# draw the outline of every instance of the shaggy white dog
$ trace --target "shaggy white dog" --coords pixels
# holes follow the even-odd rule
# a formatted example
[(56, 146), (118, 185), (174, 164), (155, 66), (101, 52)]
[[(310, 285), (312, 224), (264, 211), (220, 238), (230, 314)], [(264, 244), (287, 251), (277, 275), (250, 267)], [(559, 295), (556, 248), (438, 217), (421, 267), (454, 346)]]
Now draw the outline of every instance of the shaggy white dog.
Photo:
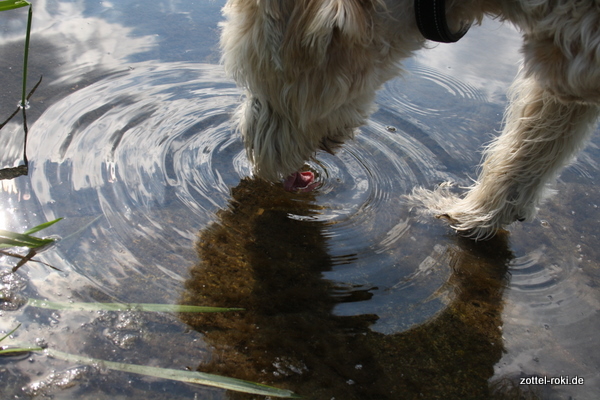
[[(511, 22), (523, 32), (524, 66), (512, 89), (503, 132), (487, 149), (479, 178), (463, 197), (455, 197), (445, 184), (433, 191), (417, 188), (410, 197), (437, 215), (446, 218), (459, 233), (484, 239), (516, 220), (531, 219), (541, 198), (544, 187), (575, 155), (591, 132), (598, 115), (600, 100), (600, 0), (447, 0), (444, 9), (444, 0), (229, 0), (225, 7), (221, 44), (226, 71), (247, 90), (247, 99), (238, 112), (240, 130), (255, 174), (271, 182), (286, 178), (286, 187), (293, 188), (309, 185), (312, 179), (311, 173), (296, 173), (319, 148), (331, 152), (352, 137), (373, 111), (375, 92), (386, 81), (401, 73), (400, 61), (425, 45), (424, 34), (441, 41), (456, 41), (474, 23), (480, 23), (485, 15)], [(437, 11), (428, 11), (429, 6), (437, 6)]]

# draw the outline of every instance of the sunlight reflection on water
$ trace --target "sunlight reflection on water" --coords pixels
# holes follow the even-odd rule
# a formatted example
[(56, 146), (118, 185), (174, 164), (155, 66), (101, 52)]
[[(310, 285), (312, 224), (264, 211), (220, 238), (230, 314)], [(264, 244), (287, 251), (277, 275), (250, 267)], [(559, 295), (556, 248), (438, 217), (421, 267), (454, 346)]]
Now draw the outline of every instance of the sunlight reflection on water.
[[(503, 241), (483, 255), (470, 244), (462, 243), (439, 221), (419, 219), (400, 198), (418, 184), (429, 188), (449, 179), (468, 186), (480, 157), (480, 149), (499, 128), (508, 84), (517, 69), (519, 38), (514, 30), (488, 21), (484, 28), (476, 28), (460, 43), (423, 52), (407, 62), (408, 76), (388, 82), (376, 98), (379, 108), (354, 142), (349, 143), (335, 156), (320, 153), (307, 166), (315, 171), (322, 186), (313, 194), (293, 196), (244, 178), (251, 175), (241, 142), (230, 119), (243, 94), (223, 73), (219, 65), (189, 62), (208, 59), (215, 46), (217, 16), (211, 14), (212, 38), (198, 51), (187, 36), (179, 44), (166, 29), (156, 36), (149, 22), (140, 22), (146, 35), (117, 23), (119, 11), (105, 2), (97, 13), (107, 19), (83, 16), (84, 2), (63, 2), (60, 14), (73, 16), (64, 23), (67, 68), (52, 69), (50, 76), (59, 93), (30, 128), (31, 175), (4, 186), (0, 195), (7, 227), (24, 228), (59, 217), (66, 219), (52, 230), (64, 239), (39, 258), (66, 271), (62, 275), (31, 263), (22, 269), (18, 287), (6, 285), (6, 292), (33, 297), (102, 301), (176, 303), (186, 296), (224, 303), (231, 292), (250, 311), (233, 322), (241, 336), (209, 335), (190, 333), (174, 318), (139, 317), (132, 329), (113, 314), (79, 315), (3, 309), (2, 331), (24, 321), (22, 337), (49, 333), (51, 344), (99, 357), (114, 350), (121, 360), (181, 367), (211, 364), (217, 370), (244, 353), (228, 352), (248, 331), (255, 350), (266, 350), (273, 337), (292, 335), (298, 324), (315, 328), (314, 336), (324, 342), (341, 343), (348, 332), (365, 334), (358, 347), (396, 373), (402, 362), (384, 361), (389, 348), (407, 351), (424, 336), (437, 336), (448, 351), (471, 352), (452, 341), (452, 332), (439, 321), (479, 315), (473, 309), (490, 307), (462, 333), (482, 338), (493, 357), (484, 360), (485, 368), (495, 368), (495, 379), (523, 375), (578, 374), (586, 378), (586, 387), (544, 388), (549, 399), (573, 395), (583, 399), (600, 386), (599, 361), (593, 342), (599, 323), (597, 224), (597, 147), (594, 143), (564, 175), (559, 185), (560, 195), (551, 199), (536, 222), (512, 227), (508, 248)], [(301, 374), (305, 366), (291, 354), (277, 354), (269, 367), (279, 374)], [(234, 257), (224, 283), (208, 274), (220, 264), (209, 255), (213, 241), (221, 255)], [(50, 23), (59, 17), (39, 4), (39, 29), (51, 35), (63, 34)], [(34, 377), (63, 364), (36, 359), (36, 365), (20, 365), (16, 370)], [(280, 298), (304, 305), (307, 313), (293, 319), (285, 305), (277, 309)], [(507, 289), (502, 278), (476, 270), (508, 265), (511, 273)], [(189, 18), (173, 4), (165, 15), (180, 22)], [(336, 353), (338, 370), (360, 356)], [(78, 53), (76, 45), (92, 38), (100, 45)], [(280, 235), (259, 235), (265, 224), (282, 228)], [(268, 277), (261, 264), (274, 259), (274, 277)], [(482, 301), (475, 283), (492, 287)], [(271, 359), (267, 358), (248, 364), (246, 374)], [(364, 364), (363, 373), (378, 375), (374, 364)], [(165, 360), (160, 340), (168, 341), (169, 360)], [(101, 385), (88, 388), (91, 393), (111, 391)], [(494, 342), (502, 341), (506, 352), (502, 357)], [(222, 393), (206, 391), (207, 398), (223, 398)], [(201, 328), (207, 322), (192, 320), (188, 325)], [(475, 336), (479, 325), (486, 326), (483, 337)], [(290, 278), (279, 294), (281, 276)], [(208, 280), (206, 293), (197, 275)], [(86, 368), (81, 374), (92, 377), (96, 372)], [(211, 355), (209, 345), (224, 352)], [(306, 349), (304, 341), (290, 352)], [(76, 87), (84, 75), (91, 81)], [(265, 334), (252, 334), (259, 324)], [(442, 365), (452, 365), (450, 359), (440, 358)], [(64, 399), (77, 396), (65, 389)], [(284, 229), (299, 229), (298, 237)], [(185, 399), (187, 390), (174, 389)], [(284, 342), (278, 350), (291, 350)], [(235, 243), (222, 240), (230, 234)], [(278, 322), (268, 326), (273, 314)], [(321, 325), (331, 332), (318, 332)]]
[[(230, 119), (242, 93), (224, 77), (220, 68), (210, 65), (173, 64), (156, 66), (136, 66), (78, 91), (52, 106), (37, 122), (31, 134), (32, 162), (31, 184), (47, 219), (61, 217), (92, 223), (92, 235), (83, 234), (70, 244), (64, 242), (58, 245), (68, 259), (79, 253), (88, 260), (101, 259), (92, 270), (74, 256), (73, 268), (96, 283), (101, 290), (121, 299), (139, 295), (128, 286), (118, 284), (120, 276), (129, 274), (122, 268), (125, 260), (131, 272), (154, 275), (153, 284), (174, 294), (185, 270), (165, 266), (149, 248), (159, 245), (164, 251), (176, 253), (194, 238), (194, 232), (212, 220), (215, 211), (226, 206), (230, 188), (250, 173), (239, 136), (235, 135)], [(321, 183), (315, 205), (319, 211), (310, 220), (327, 222), (325, 234), (332, 257), (346, 258), (349, 250), (354, 260), (326, 276), (330, 279), (345, 282), (359, 279), (385, 286), (377, 277), (382, 269), (393, 267), (401, 281), (413, 274), (414, 265), (398, 265), (393, 261), (403, 249), (398, 243), (411, 229), (400, 197), (417, 185), (429, 186), (450, 178), (434, 155), (439, 145), (432, 149), (419, 140), (429, 137), (418, 120), (407, 121), (389, 108), (395, 87), (381, 93), (383, 105), (360, 136), (336, 156), (320, 153), (312, 164)], [(421, 287), (414, 276), (410, 288), (426, 299), (445, 281), (443, 272), (427, 290)], [(449, 91), (442, 85), (440, 95), (462, 98), (462, 92)], [(429, 80), (433, 73), (423, 76), (416, 70), (413, 80)], [(371, 312), (375, 312), (380, 305), (374, 301)], [(96, 250), (96, 243), (111, 243)], [(425, 321), (430, 312), (417, 318)]]

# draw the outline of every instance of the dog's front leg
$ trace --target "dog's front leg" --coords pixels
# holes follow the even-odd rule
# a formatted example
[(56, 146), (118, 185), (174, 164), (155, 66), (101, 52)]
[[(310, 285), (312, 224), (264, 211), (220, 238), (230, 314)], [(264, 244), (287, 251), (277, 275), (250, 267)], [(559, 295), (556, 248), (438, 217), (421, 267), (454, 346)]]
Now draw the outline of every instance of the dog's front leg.
[(442, 213), (451, 221), (453, 227), (462, 233), (477, 238), (489, 237), (505, 226), (517, 220), (523, 221), (533, 217), (536, 208), (543, 196), (544, 188), (576, 154), (583, 146), (592, 129), (598, 114), (597, 105), (574, 102), (562, 102), (540, 86), (533, 77), (518, 78), (511, 91), (512, 97), (506, 116), (505, 126), (501, 135), (486, 149), (480, 175), (474, 186), (470, 188), (465, 197), (459, 200)]

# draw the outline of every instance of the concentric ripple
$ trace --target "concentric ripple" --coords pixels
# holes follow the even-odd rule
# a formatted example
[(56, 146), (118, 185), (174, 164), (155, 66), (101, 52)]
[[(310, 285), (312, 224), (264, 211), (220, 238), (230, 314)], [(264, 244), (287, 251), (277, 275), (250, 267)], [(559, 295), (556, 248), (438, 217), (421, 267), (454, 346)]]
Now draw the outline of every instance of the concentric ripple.
[[(77, 91), (50, 107), (31, 129), (32, 187), (45, 219), (66, 217), (64, 224), (77, 233), (61, 241), (62, 261), (90, 280), (106, 294), (133, 299), (145, 296), (130, 288), (150, 286), (156, 295), (171, 301), (181, 285), (190, 262), (197, 257), (192, 249), (198, 233), (215, 220), (215, 212), (230, 206), (232, 188), (251, 173), (240, 138), (230, 118), (242, 99), (242, 93), (223, 73), (219, 66), (171, 64), (167, 65), (137, 65)], [(445, 302), (430, 302), (450, 273), (444, 266), (447, 244), (437, 244), (435, 236), (419, 230), (424, 228), (412, 219), (401, 198), (416, 186), (432, 187), (441, 181), (462, 179), (449, 171), (463, 160), (459, 141), (448, 147), (443, 138), (460, 135), (474, 115), (464, 111), (483, 102), (483, 98), (472, 88), (423, 68), (415, 73), (421, 85), (430, 82), (440, 87), (432, 107), (416, 113), (401, 100), (405, 90), (402, 79), (390, 82), (378, 96), (379, 109), (357, 137), (334, 156), (321, 152), (308, 163), (319, 179), (311, 216), (290, 214), (290, 218), (314, 221), (326, 243), (334, 268), (324, 274), (342, 287), (368, 289), (373, 295), (371, 301), (339, 305), (339, 314), (378, 313), (382, 332), (402, 329), (435, 313)], [(438, 111), (453, 106), (455, 123), (437, 131)], [(403, 303), (406, 313), (391, 312), (385, 319), (383, 309), (396, 309)], [(442, 225), (427, 225), (438, 234), (446, 231)], [(421, 237), (418, 248), (414, 246), (415, 235)]]
[(553, 328), (559, 319), (559, 325), (567, 325), (576, 323), (587, 317), (595, 314), (598, 305), (593, 296), (593, 289), (588, 286), (582, 278), (582, 271), (577, 266), (578, 262), (573, 254), (559, 254), (554, 250), (549, 250), (543, 246), (521, 257), (516, 258), (511, 264), (511, 287), (512, 295), (519, 298), (522, 304), (527, 306), (529, 312), (537, 322), (544, 325), (546, 329)]
[[(178, 264), (184, 260), (199, 229), (210, 221), (215, 210), (226, 205), (230, 188), (239, 182), (240, 177), (249, 173), (241, 141), (234, 132), (229, 118), (239, 103), (240, 92), (230, 80), (225, 79), (219, 67), (207, 65), (192, 66), (176, 64), (165, 66), (140, 66), (112, 75), (97, 83), (76, 92), (51, 107), (32, 127), (32, 142), (34, 166), (31, 181), (46, 218), (65, 217), (76, 225), (73, 229), (90, 224), (89, 237), (80, 238), (74, 243), (61, 243), (75, 268), (107, 290), (134, 270), (143, 275), (154, 275), (152, 284), (166, 289), (170, 293), (184, 271)], [(110, 248), (98, 248), (94, 243), (106, 243), (109, 238)], [(147, 269), (154, 264), (158, 270)], [(164, 253), (173, 255), (165, 260)]]
[[(389, 90), (382, 100), (399, 111), (403, 111), (415, 115), (428, 116), (453, 115), (464, 107), (462, 101), (467, 100), (482, 105), (486, 100), (485, 95), (477, 89), (448, 75), (443, 74), (437, 70), (423, 65), (415, 65), (410, 70), (410, 75), (405, 79), (397, 79), (388, 83)], [(411, 95), (410, 91), (418, 91), (419, 96)]]

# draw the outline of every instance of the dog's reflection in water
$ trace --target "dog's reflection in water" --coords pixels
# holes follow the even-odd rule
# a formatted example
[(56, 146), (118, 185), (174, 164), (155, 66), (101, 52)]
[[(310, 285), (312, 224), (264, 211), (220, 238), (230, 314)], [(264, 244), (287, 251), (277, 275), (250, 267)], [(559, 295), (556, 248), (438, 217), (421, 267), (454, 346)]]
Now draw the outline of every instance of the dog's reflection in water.
[[(332, 310), (341, 297), (333, 295), (335, 284), (322, 279), (322, 273), (333, 268), (323, 233), (324, 223), (309, 218), (316, 213), (313, 193), (294, 194), (263, 181), (246, 179), (233, 189), (230, 207), (218, 213), (218, 220), (201, 232), (197, 246), (200, 262), (192, 268), (183, 301), (188, 304), (241, 307), (246, 311), (212, 314), (184, 315), (185, 322), (205, 334), (206, 341), (213, 347), (212, 358), (199, 366), (198, 370), (272, 385), (292, 390), (307, 399), (342, 400), (433, 398), (448, 399), (487, 399), (495, 397), (488, 381), (503, 351), (501, 329), (502, 294), (506, 284), (507, 265), (511, 257), (505, 238), (500, 235), (490, 241), (477, 243), (459, 238), (448, 246), (450, 265), (453, 271), (448, 283), (454, 292), (454, 298), (446, 308), (428, 322), (398, 334), (384, 335), (370, 330), (369, 326), (378, 318), (374, 315), (347, 317), (334, 316)], [(360, 290), (344, 298), (367, 300), (370, 293)], [(261, 398), (253, 395), (230, 393), (229, 399)]]

